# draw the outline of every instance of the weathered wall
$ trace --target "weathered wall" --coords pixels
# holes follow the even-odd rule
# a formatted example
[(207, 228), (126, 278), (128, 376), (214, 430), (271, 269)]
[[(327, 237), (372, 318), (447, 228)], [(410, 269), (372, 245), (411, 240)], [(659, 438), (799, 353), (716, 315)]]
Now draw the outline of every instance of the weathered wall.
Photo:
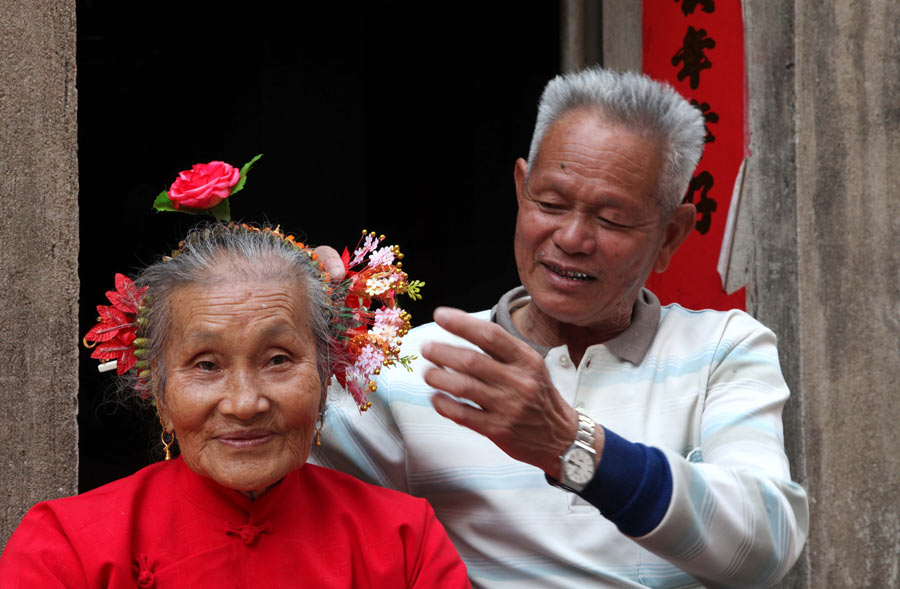
[(78, 241), (76, 104), (75, 85), (75, 0), (3, 0), (0, 11), (0, 404), (3, 416), (0, 431), (0, 544), (4, 544), (28, 508), (37, 501), (72, 494), (77, 490), (77, 431), (76, 418), (78, 330), (77, 317), (78, 289), (77, 261)]
[(896, 239), (900, 209), (900, 2), (893, 0), (844, 1), (840, 0), (796, 1), (796, 34), (797, 252), (799, 273), (801, 369), (803, 396), (803, 427), (812, 524), (809, 546), (810, 587), (900, 587), (900, 436), (897, 431), (900, 420), (900, 253)]
[[(792, 2), (772, 2), (768, 0), (743, 0), (750, 142), (744, 177), (730, 276), (734, 275), (747, 288), (747, 310), (777, 334), (782, 370), (792, 393), (783, 415), (785, 442), (793, 479), (807, 487), (804, 435), (802, 421), (805, 393), (800, 379), (801, 350), (799, 344), (800, 303), (798, 294), (797, 247), (795, 109), (794, 6)], [(800, 589), (808, 586), (810, 548), (808, 546), (781, 586)]]
[(604, 67), (618, 71), (640, 71), (642, 67), (641, 0), (602, 0), (602, 62)]

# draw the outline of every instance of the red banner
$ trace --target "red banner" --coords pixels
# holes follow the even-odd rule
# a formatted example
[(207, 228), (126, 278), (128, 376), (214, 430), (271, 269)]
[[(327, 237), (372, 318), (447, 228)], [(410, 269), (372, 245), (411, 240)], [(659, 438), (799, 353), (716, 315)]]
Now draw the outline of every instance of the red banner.
[(677, 302), (688, 308), (745, 309), (745, 288), (729, 295), (725, 291), (717, 268), (736, 179), (747, 150), (748, 138), (745, 121), (746, 109), (743, 24), (740, 0), (644, 0), (642, 19), (643, 49), (643, 71), (652, 78), (666, 81), (699, 108), (704, 114), (707, 132), (704, 153), (685, 197), (685, 202), (693, 202), (698, 211), (695, 229), (673, 258), (666, 273), (652, 275), (646, 284), (664, 303)]

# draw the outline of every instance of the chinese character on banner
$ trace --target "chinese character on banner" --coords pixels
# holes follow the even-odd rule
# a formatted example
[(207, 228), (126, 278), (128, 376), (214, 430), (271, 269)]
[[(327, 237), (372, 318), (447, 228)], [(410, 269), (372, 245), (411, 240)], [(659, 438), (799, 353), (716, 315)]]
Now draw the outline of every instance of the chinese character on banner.
[(669, 83), (703, 113), (706, 129), (704, 153), (684, 198), (698, 209), (695, 229), (673, 258), (666, 273), (650, 275), (647, 285), (664, 303), (677, 302), (688, 308), (745, 309), (745, 288), (730, 294), (725, 292), (717, 267), (736, 178), (747, 151), (748, 140), (745, 123), (746, 109), (743, 24), (740, 0), (645, 0), (643, 4), (642, 24), (643, 72), (651, 77)]

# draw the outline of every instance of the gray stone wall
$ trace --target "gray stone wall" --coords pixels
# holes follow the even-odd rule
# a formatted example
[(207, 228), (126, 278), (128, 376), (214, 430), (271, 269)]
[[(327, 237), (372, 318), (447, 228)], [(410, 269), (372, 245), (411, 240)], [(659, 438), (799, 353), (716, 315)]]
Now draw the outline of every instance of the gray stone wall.
[[(792, 478), (807, 487), (805, 441), (802, 429), (803, 408), (806, 397), (800, 376), (801, 354), (799, 343), (800, 301), (798, 291), (796, 184), (794, 15), (794, 3), (763, 0), (745, 0), (743, 4), (750, 141), (738, 219), (731, 274), (735, 275), (739, 284), (747, 286), (747, 310), (778, 335), (779, 355), (783, 373), (792, 393), (783, 415), (786, 451), (790, 459)], [(810, 549), (808, 545), (781, 586), (796, 588), (808, 587)]]
[(900, 394), (900, 253), (897, 242), (900, 189), (900, 4), (895, 0), (872, 0), (853, 2), (816, 0), (796, 3), (796, 52), (797, 237), (800, 363), (803, 394), (802, 430), (805, 440), (807, 480), (811, 499), (810, 587), (900, 587), (900, 435)]
[(2, 409), (0, 445), (0, 547), (4, 544), (28, 508), (37, 501), (73, 494), (77, 489), (77, 431), (76, 416), (78, 349), (78, 205), (75, 67), (75, 0), (5, 0), (0, 3), (0, 405)]

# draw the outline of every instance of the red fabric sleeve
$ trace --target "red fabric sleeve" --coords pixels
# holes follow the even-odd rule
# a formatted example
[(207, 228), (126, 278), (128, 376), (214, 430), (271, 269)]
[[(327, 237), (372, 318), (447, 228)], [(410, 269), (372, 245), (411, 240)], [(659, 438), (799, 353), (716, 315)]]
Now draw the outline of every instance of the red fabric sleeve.
[(41, 503), (32, 508), (26, 515), (9, 540), (0, 558), (0, 587), (7, 589), (55, 588), (70, 589), (89, 588), (88, 582), (75, 551), (56, 516), (46, 504)]
[[(443, 589), (464, 588), (471, 588), (465, 566), (443, 527), (437, 519), (429, 503), (423, 502), (424, 506), (421, 531), (418, 538), (402, 538), (407, 549), (407, 588), (429, 589), (439, 586)], [(401, 535), (413, 533), (410, 529), (404, 526), (400, 530)]]

